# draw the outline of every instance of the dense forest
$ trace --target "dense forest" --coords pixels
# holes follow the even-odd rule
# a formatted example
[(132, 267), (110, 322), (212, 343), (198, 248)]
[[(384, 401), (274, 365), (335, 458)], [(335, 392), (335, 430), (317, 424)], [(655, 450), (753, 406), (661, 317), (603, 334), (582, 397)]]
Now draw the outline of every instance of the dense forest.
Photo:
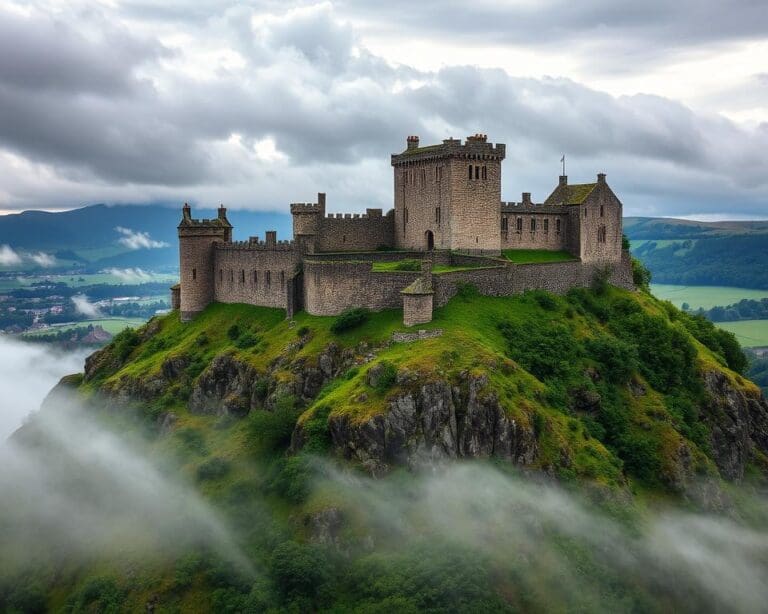
[[(747, 320), (768, 319), (768, 298), (764, 298), (760, 300), (744, 299), (737, 303), (725, 306), (716, 306), (709, 309), (700, 308), (694, 313), (704, 316), (714, 322), (729, 322), (743, 320)], [(682, 306), (684, 310), (688, 310), (688, 306), (685, 302)]]

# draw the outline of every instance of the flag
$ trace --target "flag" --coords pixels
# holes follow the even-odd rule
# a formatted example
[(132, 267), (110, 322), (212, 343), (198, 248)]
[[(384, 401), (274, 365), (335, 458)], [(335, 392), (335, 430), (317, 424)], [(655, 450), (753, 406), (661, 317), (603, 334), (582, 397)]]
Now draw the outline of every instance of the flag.
[(565, 156), (563, 155), (560, 161), (562, 164), (565, 160)]

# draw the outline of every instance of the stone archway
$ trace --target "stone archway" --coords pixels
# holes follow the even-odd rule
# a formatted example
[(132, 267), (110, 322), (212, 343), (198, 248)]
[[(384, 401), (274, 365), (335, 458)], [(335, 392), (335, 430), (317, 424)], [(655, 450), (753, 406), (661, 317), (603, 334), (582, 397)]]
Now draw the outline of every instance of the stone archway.
[(425, 239), (426, 249), (431, 252), (434, 248), (434, 235), (432, 231), (428, 229), (425, 233)]

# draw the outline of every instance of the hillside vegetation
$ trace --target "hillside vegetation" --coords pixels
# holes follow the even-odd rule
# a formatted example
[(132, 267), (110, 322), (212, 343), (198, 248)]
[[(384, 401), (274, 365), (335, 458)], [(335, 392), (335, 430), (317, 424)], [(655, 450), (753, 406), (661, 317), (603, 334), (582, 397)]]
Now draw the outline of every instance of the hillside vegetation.
[[(641, 538), (646, 510), (663, 502), (716, 511), (738, 504), (731, 482), (761, 483), (768, 469), (768, 408), (757, 387), (741, 375), (748, 365), (733, 336), (652, 296), (599, 285), (594, 290), (573, 290), (564, 298), (537, 291), (510, 298), (481, 297), (468, 285), (423, 328), (443, 334), (409, 343), (392, 343), (392, 332), (401, 330), (401, 311), (356, 312), (332, 319), (300, 313), (289, 323), (279, 310), (240, 305), (213, 305), (191, 323), (181, 324), (176, 313), (154, 319), (138, 331), (126, 330), (87, 361), (85, 374), (67, 378), (58, 391), (73, 390), (89, 403), (88, 415), (109, 427), (141, 435), (147, 455), (190, 484), (223, 515), (250, 570), (203, 546), (133, 558), (130, 547), (113, 558), (95, 557), (75, 567), (49, 553), (5, 567), (0, 602), (9, 608), (31, 603), (61, 611), (138, 611), (150, 604), (159, 612), (224, 611), (362, 612), (527, 611), (695, 611), (709, 608), (711, 596), (664, 577), (643, 574), (643, 561), (652, 556)], [(16, 437), (48, 455), (32, 421)], [(605, 554), (622, 540), (634, 563)], [(576, 530), (564, 521), (580, 515), (593, 519)], [(516, 481), (520, 470), (537, 477), (533, 485)], [(472, 459), (472, 468), (450, 469), (459, 459)], [(613, 545), (599, 544), (610, 533)]]

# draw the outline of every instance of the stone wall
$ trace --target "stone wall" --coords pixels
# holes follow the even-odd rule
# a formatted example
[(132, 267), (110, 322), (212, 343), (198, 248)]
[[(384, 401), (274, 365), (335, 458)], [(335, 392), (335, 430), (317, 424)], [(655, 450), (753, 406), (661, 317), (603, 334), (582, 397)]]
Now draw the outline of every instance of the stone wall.
[(349, 308), (362, 307), (374, 310), (389, 308), (402, 308), (402, 297), (400, 292), (420, 276), (421, 272), (399, 272), (373, 273), (371, 262), (339, 262), (306, 260), (304, 264), (304, 305), (307, 312), (313, 315), (337, 315)]
[(502, 203), (501, 212), (501, 249), (530, 249), (569, 250), (571, 246), (569, 239), (569, 216), (567, 210), (563, 207), (538, 205), (528, 205), (512, 203)]
[(596, 262), (600, 261), (615, 262), (621, 260), (622, 246), (622, 204), (605, 182), (605, 177), (601, 174), (594, 190), (579, 208), (580, 224), (580, 250), (579, 257), (585, 262)]
[(263, 244), (256, 246), (245, 242), (217, 245), (214, 253), (215, 301), (223, 303), (243, 303), (262, 306), (282, 308), (288, 310), (288, 287), (299, 268), (302, 253), (291, 244), (281, 243), (268, 247)]
[(212, 235), (207, 230), (195, 228), (194, 231), (179, 237), (180, 265), (180, 305), (181, 319), (185, 321), (192, 319), (196, 314), (204, 310), (215, 298), (215, 283), (213, 271), (214, 255), (214, 244), (222, 244), (224, 240), (224, 233), (220, 236)]
[(627, 289), (633, 290), (631, 260), (628, 252), (623, 252), (620, 261), (615, 263), (583, 263), (578, 261), (568, 262), (528, 264), (518, 265), (510, 263), (503, 266), (445, 273), (433, 275), (434, 307), (442, 307), (457, 293), (460, 284), (473, 284), (483, 296), (508, 296), (521, 293), (527, 290), (539, 289), (558, 294), (563, 294), (573, 287), (588, 287), (592, 284), (596, 274), (605, 267), (610, 268), (609, 283)]
[[(390, 262), (408, 259), (421, 259), (425, 256), (424, 252), (418, 251), (355, 251), (353, 252), (325, 252), (318, 254), (307, 254), (305, 258), (316, 262), (327, 261), (354, 261), (377, 262)], [(449, 254), (448, 260), (451, 258)]]
[(410, 326), (426, 323), (432, 321), (433, 301), (433, 294), (402, 294), (403, 310), (403, 325)]
[[(451, 196), (450, 215), (451, 249), (477, 253), (498, 253), (500, 249), (499, 212), (501, 197), (501, 160), (467, 159), (455, 158), (450, 160), (450, 178)], [(485, 169), (486, 179), (468, 179), (469, 167)]]
[(385, 216), (380, 209), (368, 209), (366, 214), (331, 214), (321, 219), (318, 233), (315, 237), (315, 250), (321, 252), (350, 251), (372, 251), (383, 246), (391, 248), (394, 244), (394, 213), (391, 209)]

